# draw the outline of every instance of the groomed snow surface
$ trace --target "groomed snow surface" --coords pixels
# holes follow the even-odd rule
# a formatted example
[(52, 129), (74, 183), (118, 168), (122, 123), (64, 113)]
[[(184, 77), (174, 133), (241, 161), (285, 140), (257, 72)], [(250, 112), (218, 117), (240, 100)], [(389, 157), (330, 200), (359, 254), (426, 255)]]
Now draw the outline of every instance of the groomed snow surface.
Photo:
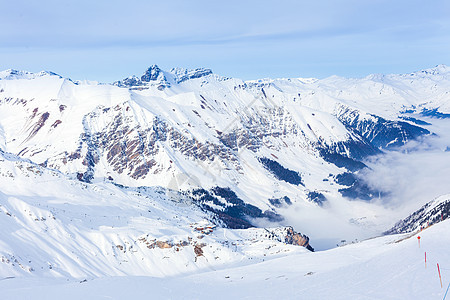
[[(4, 278), (0, 280), (1, 299), (190, 299), (372, 299), (442, 299), (450, 280), (450, 221), (444, 221), (413, 235), (407, 234), (381, 237), (321, 252), (293, 254), (258, 263), (219, 270), (213, 270), (196, 274), (161, 278), (147, 277), (105, 277), (86, 281), (70, 279), (30, 278)], [(443, 285), (441, 289), (437, 268), (439, 262)], [(427, 264), (425, 267), (425, 251), (427, 255)], [(420, 234), (420, 249), (417, 238)]]

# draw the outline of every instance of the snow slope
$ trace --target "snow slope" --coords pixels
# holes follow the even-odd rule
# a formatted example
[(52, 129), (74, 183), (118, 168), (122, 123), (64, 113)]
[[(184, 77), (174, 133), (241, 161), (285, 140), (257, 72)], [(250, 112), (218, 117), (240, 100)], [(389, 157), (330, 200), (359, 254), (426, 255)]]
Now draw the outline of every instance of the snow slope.
[[(219, 270), (210, 270), (196, 274), (163, 278), (141, 277), (110, 277), (92, 280), (55, 280), (28, 278), (13, 278), (0, 280), (2, 299), (87, 299), (119, 299), (144, 297), (178, 299), (222, 299), (238, 298), (243, 299), (366, 299), (442, 299), (450, 280), (450, 237), (447, 233), (450, 229), (450, 221), (445, 221), (420, 232), (421, 244), (419, 249), (417, 238), (418, 234), (407, 234), (381, 237), (321, 252), (293, 254), (267, 261)], [(442, 289), (437, 271), (437, 263), (439, 263), (443, 284)], [(425, 251), (427, 255), (427, 266), (424, 261)]]
[(307, 246), (307, 237), (298, 236), (287, 228), (252, 228), (245, 230), (232, 230), (224, 228), (222, 223), (210, 213), (203, 211), (188, 198), (175, 192), (167, 193), (163, 188), (127, 188), (118, 186), (108, 181), (91, 184), (69, 179), (60, 172), (48, 169), (11, 155), (0, 153), (0, 262), (0, 277), (17, 276), (79, 278), (95, 278), (105, 276), (141, 275), (161, 277), (213, 268), (222, 268), (238, 262), (261, 260), (291, 253), (310, 251), (285, 240), (298, 238), (298, 243)]

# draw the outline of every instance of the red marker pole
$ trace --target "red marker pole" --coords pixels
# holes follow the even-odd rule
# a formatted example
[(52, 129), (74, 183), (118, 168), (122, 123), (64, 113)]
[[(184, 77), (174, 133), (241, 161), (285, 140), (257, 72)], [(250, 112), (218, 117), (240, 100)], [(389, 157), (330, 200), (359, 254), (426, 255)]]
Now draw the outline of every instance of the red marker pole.
[(441, 275), (439, 267), (439, 265), (437, 262), (437, 267), (440, 280), (441, 288), (443, 288), (442, 282)]
[(417, 239), (418, 239), (419, 249), (420, 247), (420, 238), (422, 237), (418, 236)]
[(426, 255), (426, 251), (425, 253), (425, 269), (427, 264)]

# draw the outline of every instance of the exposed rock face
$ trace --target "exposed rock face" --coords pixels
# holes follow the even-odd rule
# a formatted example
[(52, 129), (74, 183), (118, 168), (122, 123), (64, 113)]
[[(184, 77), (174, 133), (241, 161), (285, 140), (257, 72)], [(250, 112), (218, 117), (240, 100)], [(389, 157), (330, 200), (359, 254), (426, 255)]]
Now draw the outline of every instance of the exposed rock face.
[(166, 81), (166, 78), (163, 73), (161, 69), (156, 65), (151, 65), (141, 77), (141, 81), (145, 82), (156, 81)]
[(173, 246), (173, 245), (165, 241), (156, 241), (156, 247), (160, 248), (161, 249), (165, 249), (172, 248)]
[(203, 256), (203, 252), (202, 248), (207, 245), (203, 244), (196, 244), (194, 247), (194, 252), (196, 256), (196, 259), (201, 256)]
[(285, 239), (286, 243), (295, 245), (302, 246), (308, 245), (309, 241), (309, 238), (306, 236), (295, 232), (292, 227), (288, 227), (286, 231), (287, 231)]
[(315, 251), (314, 250), (309, 244), (309, 237), (300, 233), (295, 232), (293, 228), (291, 227), (285, 227), (283, 231), (284, 237), (284, 241), (285, 243), (304, 247), (311, 251)]
[(142, 237), (138, 239), (138, 241), (145, 244), (148, 249), (153, 249), (157, 248), (162, 249), (169, 249), (175, 246), (178, 247), (184, 247), (190, 244), (186, 241), (173, 242), (171, 241), (162, 241), (154, 239), (149, 239), (146, 237)]

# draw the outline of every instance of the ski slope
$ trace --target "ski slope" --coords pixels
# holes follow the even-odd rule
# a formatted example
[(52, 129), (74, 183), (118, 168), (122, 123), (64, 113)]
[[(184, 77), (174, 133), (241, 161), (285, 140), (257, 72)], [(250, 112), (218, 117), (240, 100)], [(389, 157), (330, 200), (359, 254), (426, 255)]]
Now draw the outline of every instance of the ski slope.
[[(160, 278), (148, 277), (107, 277), (90, 280), (31, 278), (3, 278), (0, 283), (3, 299), (120, 299), (149, 298), (182, 299), (231, 299), (385, 299), (442, 299), (450, 280), (450, 234), (450, 221), (444, 221), (417, 233), (381, 237), (320, 252), (294, 254), (262, 262), (217, 270), (213, 269), (201, 273)], [(436, 267), (439, 262), (443, 285), (442, 289)], [(420, 249), (417, 240), (418, 234), (421, 238)], [(423, 260), (427, 251), (427, 266)]]

